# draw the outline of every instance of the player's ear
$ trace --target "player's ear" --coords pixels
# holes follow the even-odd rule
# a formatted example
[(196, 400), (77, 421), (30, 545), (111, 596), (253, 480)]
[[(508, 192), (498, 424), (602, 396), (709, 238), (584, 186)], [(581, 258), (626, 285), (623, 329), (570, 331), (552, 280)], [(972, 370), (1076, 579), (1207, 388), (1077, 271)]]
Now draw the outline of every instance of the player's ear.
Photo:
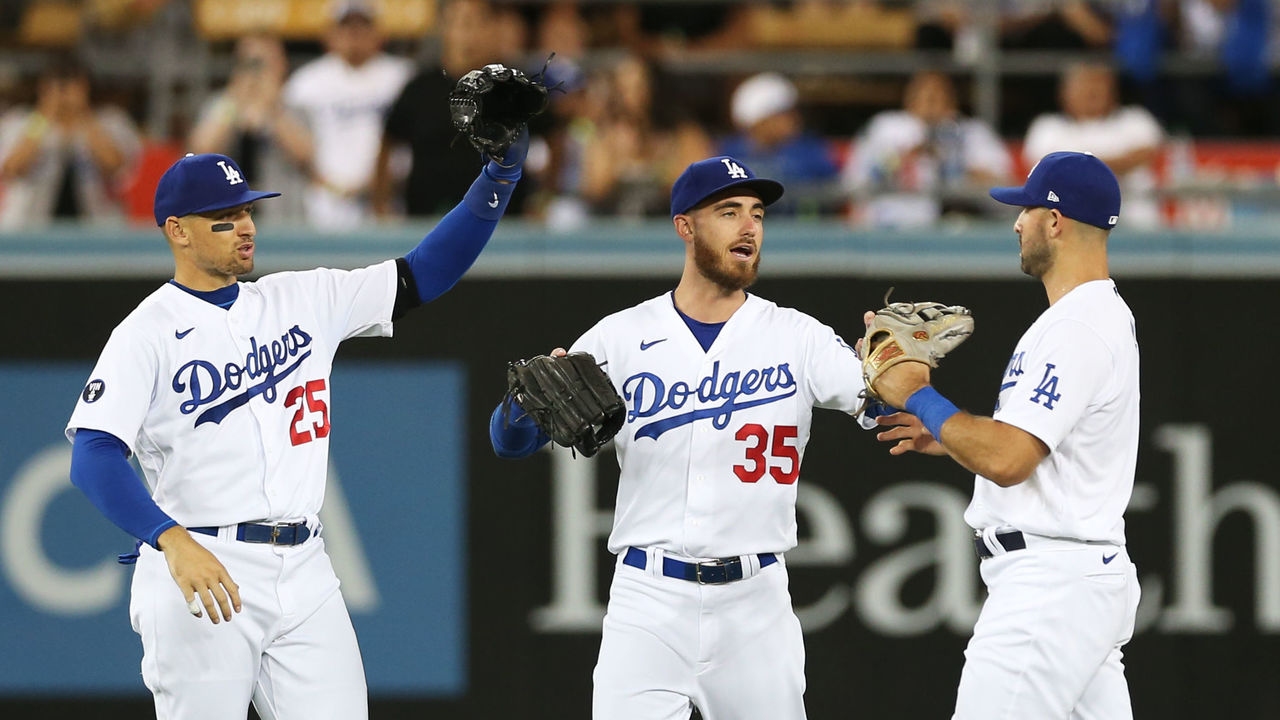
[(1065, 228), (1065, 217), (1057, 208), (1050, 208), (1047, 217), (1047, 235), (1056, 237), (1061, 234)]
[(673, 222), (677, 235), (683, 240), (687, 242), (692, 241), (693, 233), (691, 219), (688, 215), (680, 214), (673, 217)]
[(189, 238), (185, 227), (182, 223), (180, 219), (174, 216), (169, 216), (165, 222), (164, 231), (167, 239), (172, 243), (180, 245), (185, 245), (189, 243)]

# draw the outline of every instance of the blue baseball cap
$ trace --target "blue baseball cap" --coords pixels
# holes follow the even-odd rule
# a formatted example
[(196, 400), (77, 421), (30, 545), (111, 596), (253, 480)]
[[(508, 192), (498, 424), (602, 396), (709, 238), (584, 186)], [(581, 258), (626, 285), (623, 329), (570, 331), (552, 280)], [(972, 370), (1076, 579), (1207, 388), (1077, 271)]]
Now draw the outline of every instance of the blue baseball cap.
[(217, 154), (188, 154), (172, 165), (162, 176), (157, 187), (154, 204), (154, 215), (158, 226), (163, 226), (169, 216), (178, 217), (228, 208), (266, 198), (280, 196), (278, 192), (252, 191), (238, 165), (228, 156)]
[(1001, 203), (1018, 206), (1056, 208), (1066, 217), (1107, 230), (1112, 229), (1118, 222), (1121, 204), (1121, 193), (1117, 177), (1104, 162), (1090, 153), (1070, 152), (1055, 152), (1044, 156), (1032, 169), (1023, 187), (997, 187), (990, 190), (990, 196)]
[(671, 199), (671, 211), (672, 217), (686, 212), (714, 194), (729, 188), (742, 187), (754, 190), (766, 206), (776, 201), (782, 196), (784, 189), (780, 182), (769, 179), (759, 178), (748, 168), (729, 156), (719, 156), (692, 163), (673, 184)]

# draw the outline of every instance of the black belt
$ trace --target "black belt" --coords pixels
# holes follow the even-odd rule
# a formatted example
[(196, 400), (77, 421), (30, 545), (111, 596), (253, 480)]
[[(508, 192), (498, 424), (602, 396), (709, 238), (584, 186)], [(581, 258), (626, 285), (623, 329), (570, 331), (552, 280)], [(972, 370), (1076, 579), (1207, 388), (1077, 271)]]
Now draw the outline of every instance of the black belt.
[[(251, 543), (291, 546), (301, 544), (311, 537), (312, 531), (307, 527), (306, 522), (301, 522), (276, 525), (252, 523), (241, 523), (236, 526), (236, 540)], [(213, 536), (218, 536), (220, 528), (215, 526), (189, 527), (188, 531)]]
[[(741, 557), (735, 557), (699, 563), (688, 563), (664, 556), (663, 561), (663, 576), (705, 584), (722, 584), (742, 579), (744, 574)], [(623, 560), (624, 564), (643, 570), (647, 567), (647, 556), (644, 550), (630, 546), (627, 551)], [(777, 556), (772, 553), (763, 553), (758, 555), (761, 569), (777, 562)]]
[[(994, 537), (995, 541), (1008, 552), (1026, 549), (1026, 543), (1022, 532), (1017, 530), (1010, 530), (995, 533)], [(987, 547), (981, 531), (975, 530), (974, 546), (979, 558), (983, 560), (994, 557), (992, 551)]]

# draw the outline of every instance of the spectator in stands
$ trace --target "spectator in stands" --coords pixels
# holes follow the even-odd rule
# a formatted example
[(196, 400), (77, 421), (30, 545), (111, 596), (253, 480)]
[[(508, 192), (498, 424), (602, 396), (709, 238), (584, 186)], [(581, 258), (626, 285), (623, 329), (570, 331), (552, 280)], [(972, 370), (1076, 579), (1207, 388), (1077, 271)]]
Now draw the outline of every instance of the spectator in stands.
[(117, 188), (141, 150), (140, 138), (133, 122), (123, 110), (109, 106), (95, 107), (91, 104), (90, 79), (87, 69), (72, 58), (55, 60), (38, 77), (35, 108), (17, 107), (0, 117), (0, 175), (4, 177), (5, 191), (0, 206), (0, 228), (32, 227), (48, 223), (51, 219), (123, 220), (123, 213)]
[(555, 58), (547, 65), (545, 81), (553, 89), (547, 113), (540, 118), (525, 166), (526, 176), (534, 180), (536, 191), (525, 208), (526, 214), (542, 219), (550, 228), (563, 230), (580, 226), (589, 217), (589, 210), (581, 194), (581, 187), (585, 148), (600, 117), (599, 95), (588, 92), (587, 76), (578, 64), (585, 54), (590, 36), (590, 29), (578, 5), (573, 2), (558, 2), (546, 6), (538, 20), (534, 57), (548, 57), (554, 50)]
[(652, 72), (647, 63), (636, 56), (626, 56), (596, 77), (594, 91), (602, 94), (599, 116), (586, 138), (580, 187), (581, 195), (594, 213), (628, 217), (665, 216), (669, 213), (669, 191), (676, 178), (688, 164), (711, 154), (712, 146), (705, 132), (697, 122), (668, 108), (661, 109), (668, 114), (660, 118), (654, 105)]
[(1272, 0), (1179, 0), (1172, 24), (1182, 50), (1196, 57), (1214, 59), (1222, 71), (1205, 77), (1184, 79), (1179, 90), (1179, 115), (1185, 119), (1194, 134), (1270, 136), (1274, 134), (1280, 118), (1280, 108), (1270, 70), (1269, 45), (1278, 41), (1271, 36), (1276, 11)]
[(1001, 47), (1017, 49), (1104, 49), (1109, 47), (1113, 37), (1112, 19), (1106, 3), (1081, 0), (1016, 0), (1002, 2), (999, 31)]
[(640, 56), (648, 58), (691, 50), (719, 50), (740, 48), (749, 28), (751, 3), (727, 3), (722, 0), (709, 2), (694, 0), (678, 2), (622, 2), (609, 4), (610, 21), (605, 24), (613, 30), (605, 40), (621, 45)]
[(851, 160), (844, 166), (843, 185), (857, 197), (866, 199), (860, 210), (865, 222), (879, 227), (906, 227), (932, 224), (944, 214), (978, 214), (989, 208), (985, 188), (1006, 182), (1010, 173), (1010, 157), (1000, 138), (984, 122), (959, 115), (954, 87), (948, 75), (928, 70), (911, 77), (904, 94), (904, 109), (884, 111), (874, 116), (856, 142)]
[[(497, 16), (491, 3), (479, 0), (452, 0), (443, 6), (440, 25), (440, 54), (437, 60), (417, 73), (396, 97), (386, 117), (376, 160), (374, 192), (374, 207), (379, 217), (442, 215), (453, 207), (474, 181), (479, 154), (467, 141), (458, 138), (447, 109), (447, 98), (459, 78), (468, 71), (492, 62), (509, 61), (498, 44), (494, 23)], [(523, 182), (518, 185), (507, 213), (521, 212), (530, 183)]]
[(312, 178), (305, 199), (306, 217), (312, 225), (328, 229), (351, 229), (372, 217), (370, 198), (385, 116), (412, 73), (412, 62), (382, 53), (382, 37), (376, 27), (373, 6), (365, 0), (347, 0), (334, 5), (333, 24), (326, 38), (328, 53), (298, 69), (286, 83), (283, 92), (285, 105), (305, 121), (313, 137)]
[[(995, 16), (997, 38), (1001, 47), (1011, 49), (1106, 49), (1113, 40), (1113, 13), (1120, 4), (1110, 0), (1089, 2), (1085, 0), (981, 0)], [(917, 47), (929, 49), (943, 48), (952, 49), (955, 43), (975, 42), (974, 24), (980, 21), (974, 0), (917, 0), (913, 5), (917, 17), (916, 36)], [(965, 61), (976, 60), (977, 47), (954, 48)]]
[(289, 221), (301, 221), (304, 217), (302, 207), (302, 180), (309, 175), (314, 150), (310, 133), (305, 124), (283, 106), (282, 91), (288, 68), (283, 44), (278, 38), (266, 35), (251, 35), (243, 38), (236, 44), (235, 55), (236, 63), (226, 88), (212, 97), (205, 105), (196, 126), (189, 136), (189, 150), (195, 153), (220, 153), (236, 158), (244, 173), (257, 184), (277, 189), (283, 193), (279, 202), (263, 204), (258, 212), (265, 217)]
[(792, 190), (768, 209), (771, 214), (792, 214), (803, 203), (813, 204), (812, 210), (821, 209), (824, 187), (836, 178), (838, 168), (824, 139), (806, 131), (797, 105), (798, 93), (796, 86), (787, 78), (775, 72), (765, 72), (750, 77), (736, 87), (731, 98), (731, 119), (738, 132), (720, 142), (716, 152), (738, 159), (761, 176), (776, 179)]
[(1044, 114), (1034, 120), (1028, 130), (1023, 149), (1023, 158), (1030, 166), (1048, 153), (1058, 151), (1090, 152), (1102, 159), (1120, 179), (1125, 198), (1124, 221), (1129, 227), (1154, 227), (1160, 223), (1159, 209), (1154, 195), (1156, 180), (1151, 166), (1158, 154), (1163, 138), (1163, 131), (1151, 113), (1139, 106), (1119, 107), (1115, 73), (1106, 64), (1080, 63), (1068, 68), (1063, 74), (1060, 89), (1061, 113)]

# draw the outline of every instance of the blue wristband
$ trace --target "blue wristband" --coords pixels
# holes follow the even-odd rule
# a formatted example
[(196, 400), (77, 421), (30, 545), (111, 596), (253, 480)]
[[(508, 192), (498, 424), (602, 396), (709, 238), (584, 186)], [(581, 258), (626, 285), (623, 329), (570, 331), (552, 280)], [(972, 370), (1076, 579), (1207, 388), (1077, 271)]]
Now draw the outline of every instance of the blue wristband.
[(514, 183), (521, 179), (522, 175), (522, 164), (516, 164), (509, 167), (505, 167), (495, 161), (490, 160), (483, 169), (484, 173), (494, 180), (508, 181), (510, 183)]
[(941, 432), (943, 424), (960, 410), (952, 403), (931, 386), (925, 386), (911, 395), (905, 403), (905, 409), (919, 419), (937, 441), (941, 443)]

